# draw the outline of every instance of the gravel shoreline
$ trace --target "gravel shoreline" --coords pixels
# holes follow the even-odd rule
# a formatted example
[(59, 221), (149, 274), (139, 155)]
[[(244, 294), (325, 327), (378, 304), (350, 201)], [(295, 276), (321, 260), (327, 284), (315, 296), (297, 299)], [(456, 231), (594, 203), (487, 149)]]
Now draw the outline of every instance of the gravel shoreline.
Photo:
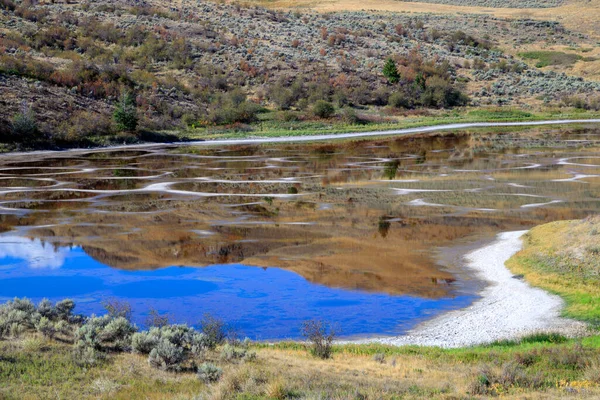
[(501, 232), (493, 243), (471, 252), (465, 256), (466, 267), (474, 271), (480, 279), (486, 280), (490, 284), (480, 293), (481, 298), (468, 307), (443, 314), (419, 325), (405, 335), (396, 337), (373, 338), (354, 341), (354, 343), (379, 343), (393, 345), (411, 345), (434, 346), (449, 348), (482, 344), (504, 339), (514, 339), (537, 332), (554, 332), (569, 336), (577, 336), (585, 334), (587, 328), (584, 323), (560, 317), (560, 312), (564, 304), (562, 299), (541, 289), (532, 287), (526, 282), (515, 277), (505, 266), (505, 262), (522, 248), (521, 236), (528, 231)]

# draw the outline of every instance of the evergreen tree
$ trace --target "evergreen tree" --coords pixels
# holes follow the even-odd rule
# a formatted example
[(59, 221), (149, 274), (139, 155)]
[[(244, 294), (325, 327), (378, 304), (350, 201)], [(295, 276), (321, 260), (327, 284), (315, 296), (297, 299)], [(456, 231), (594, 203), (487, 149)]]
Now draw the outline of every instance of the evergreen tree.
[(389, 82), (393, 84), (398, 82), (400, 78), (400, 74), (397, 69), (395, 62), (390, 58), (388, 58), (383, 68), (383, 75), (387, 78)]
[(114, 113), (113, 116), (114, 119), (117, 124), (119, 130), (132, 132), (136, 130), (138, 124), (138, 120), (136, 106), (135, 96), (129, 92), (124, 92), (121, 97)]
[(422, 90), (425, 90), (426, 88), (426, 80), (422, 73), (420, 71), (415, 78), (415, 80), (414, 82), (416, 86)]

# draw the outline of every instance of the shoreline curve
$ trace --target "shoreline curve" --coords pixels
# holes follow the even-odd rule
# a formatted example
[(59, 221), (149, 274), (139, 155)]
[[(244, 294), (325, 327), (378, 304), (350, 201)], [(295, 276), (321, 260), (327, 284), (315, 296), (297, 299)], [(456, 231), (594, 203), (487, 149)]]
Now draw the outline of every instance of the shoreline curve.
[(396, 136), (462, 129), (479, 128), (538, 126), (584, 124), (600, 124), (600, 119), (566, 119), (560, 120), (519, 121), (515, 122), (473, 122), (433, 125), (399, 129), (372, 131), (294, 136), (253, 137), (238, 139), (196, 140), (172, 142), (152, 142), (89, 148), (71, 148), (59, 150), (39, 150), (2, 153), (0, 157), (28, 154), (29, 155), (42, 155), (60, 153), (72, 154), (82, 152), (94, 152), (137, 149), (149, 149), (155, 147), (191, 145), (195, 146), (236, 145), (244, 145), (278, 143), (291, 143), (336, 140), (343, 139)]
[(377, 343), (398, 346), (407, 345), (434, 346), (446, 348), (466, 347), (506, 339), (516, 339), (533, 333), (546, 332), (558, 333), (571, 337), (584, 335), (588, 326), (584, 323), (559, 316), (565, 303), (560, 297), (531, 286), (526, 282), (514, 276), (505, 266), (505, 262), (522, 248), (521, 236), (528, 231), (516, 231), (497, 234), (494, 242), (465, 255), (466, 267), (474, 272), (477, 277), (489, 283), (480, 294), (481, 298), (468, 307), (463, 309), (450, 311), (418, 325), (404, 335), (393, 337), (363, 339), (347, 342), (356, 344)]

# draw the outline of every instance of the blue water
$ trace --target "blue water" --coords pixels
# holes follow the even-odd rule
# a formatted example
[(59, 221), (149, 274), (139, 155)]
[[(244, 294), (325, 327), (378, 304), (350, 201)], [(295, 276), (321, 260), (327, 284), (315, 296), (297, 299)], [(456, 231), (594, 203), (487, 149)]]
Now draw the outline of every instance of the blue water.
[(171, 315), (175, 321), (195, 325), (207, 312), (222, 318), (237, 328), (241, 334), (255, 340), (298, 338), (301, 322), (308, 319), (322, 319), (335, 324), (341, 329), (342, 336), (351, 337), (374, 335), (395, 335), (406, 331), (422, 320), (447, 310), (465, 307), (474, 300), (476, 296), (461, 296), (433, 300), (410, 296), (396, 296), (333, 288), (311, 283), (295, 273), (276, 268), (264, 268), (239, 265), (216, 265), (208, 267), (173, 267), (150, 271), (126, 271), (111, 268), (92, 259), (80, 248), (54, 248), (39, 241), (15, 237), (2, 237), (0, 245), (0, 302), (16, 297), (27, 297), (37, 302), (45, 297), (55, 301), (69, 297), (77, 302), (76, 312), (88, 315), (104, 313), (102, 300), (117, 299), (131, 303), (135, 322), (142, 324), (150, 308)]

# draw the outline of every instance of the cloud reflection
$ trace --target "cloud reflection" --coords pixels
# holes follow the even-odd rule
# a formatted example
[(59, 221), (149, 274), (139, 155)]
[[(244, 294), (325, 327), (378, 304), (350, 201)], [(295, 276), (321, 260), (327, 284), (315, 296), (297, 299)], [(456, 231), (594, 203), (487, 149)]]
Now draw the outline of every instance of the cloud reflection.
[(62, 248), (55, 249), (50, 243), (44, 243), (40, 240), (16, 236), (0, 236), (0, 259), (10, 258), (14, 258), (26, 261), (30, 268), (41, 269), (56, 269), (61, 267), (64, 263), (70, 249)]

